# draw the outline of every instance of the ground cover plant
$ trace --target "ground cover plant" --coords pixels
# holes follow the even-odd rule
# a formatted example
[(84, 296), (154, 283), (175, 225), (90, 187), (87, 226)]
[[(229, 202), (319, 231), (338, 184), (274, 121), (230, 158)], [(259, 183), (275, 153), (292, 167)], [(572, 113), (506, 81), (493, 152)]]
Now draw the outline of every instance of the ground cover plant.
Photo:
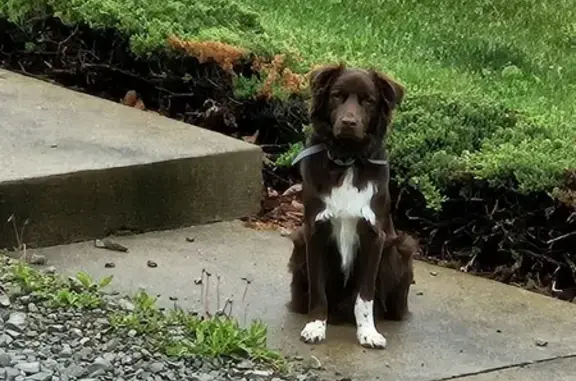
[(35, 379), (48, 379), (53, 375), (73, 377), (119, 377), (147, 379), (146, 372), (152, 380), (155, 374), (162, 379), (196, 379), (216, 379), (220, 376), (239, 380), (250, 375), (281, 380), (317, 378), (305, 370), (306, 365), (291, 361), (268, 347), (266, 327), (259, 321), (241, 323), (226, 306), (220, 311), (189, 311), (178, 307), (163, 309), (156, 306), (156, 298), (142, 289), (129, 296), (106, 291), (113, 278), (94, 279), (84, 271), (69, 277), (56, 274), (54, 269), (47, 268), (40, 270), (22, 261), (14, 259), (0, 252), (0, 354), (3, 372), (23, 370), (28, 376), (34, 375)]
[[(82, 91), (151, 110), (259, 144), (267, 154), (264, 173), (266, 185), (281, 193), (299, 179), (296, 172), (287, 165), (301, 147), (308, 121), (304, 73), (314, 65), (338, 61), (385, 70), (407, 86), (407, 96), (396, 117), (389, 142), (394, 180), (395, 215), (398, 225), (421, 236), (425, 257), (479, 272), (538, 291), (562, 290), (554, 294), (565, 299), (574, 298), (576, 199), (576, 105), (573, 101), (576, 91), (576, 11), (572, 1), (477, 0), (465, 5), (452, 0), (365, 0), (350, 2), (335, 0), (278, 2), (270, 0), (196, 1), (179, 0), (139, 2), (127, 0), (112, 0), (105, 2), (70, 0), (8, 0), (0, 8), (0, 61), (3, 67), (48, 79)], [(274, 196), (264, 204), (263, 215), (284, 199)]]

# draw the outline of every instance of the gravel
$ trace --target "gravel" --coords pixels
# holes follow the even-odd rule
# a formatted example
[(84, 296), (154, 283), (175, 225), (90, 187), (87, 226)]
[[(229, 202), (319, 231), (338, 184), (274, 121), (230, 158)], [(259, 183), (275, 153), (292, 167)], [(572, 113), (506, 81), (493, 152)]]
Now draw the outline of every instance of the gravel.
[[(169, 358), (154, 351), (144, 336), (133, 334), (119, 334), (112, 330), (107, 318), (112, 309), (125, 308), (129, 310), (135, 307), (125, 300), (109, 305), (105, 308), (88, 311), (56, 310), (46, 306), (26, 294), (9, 298), (0, 297), (0, 381), (22, 381), (27, 380), (50, 381), (85, 381), (108, 380), (123, 381), (134, 380), (157, 381), (163, 380), (176, 381), (217, 381), (221, 380), (256, 381), (310, 381), (321, 380), (315, 371), (306, 367), (305, 362), (298, 362), (297, 370), (288, 375), (278, 374), (249, 360), (242, 361), (218, 358), (189, 357), (185, 359)], [(5, 295), (0, 287), (0, 295)]]

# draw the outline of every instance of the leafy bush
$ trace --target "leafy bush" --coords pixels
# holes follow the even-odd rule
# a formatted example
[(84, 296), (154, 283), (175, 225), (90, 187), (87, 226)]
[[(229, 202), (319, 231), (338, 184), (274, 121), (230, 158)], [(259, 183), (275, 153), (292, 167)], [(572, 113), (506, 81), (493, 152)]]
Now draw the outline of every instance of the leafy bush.
[(167, 47), (167, 37), (174, 35), (182, 39), (199, 41), (214, 40), (245, 47), (257, 51), (264, 51), (272, 45), (263, 28), (256, 13), (250, 10), (245, 6), (233, 0), (169, 0), (165, 1), (113, 0), (102, 1), (98, 0), (7, 0), (0, 5), (0, 14), (25, 27), (32, 18), (53, 15), (70, 24), (83, 22), (94, 28), (114, 28), (130, 36), (132, 49), (138, 54), (144, 55)]
[[(467, 99), (463, 97), (451, 97), (439, 93), (408, 96), (396, 114), (388, 142), (392, 169), (398, 182), (418, 189), (424, 194), (430, 208), (439, 208), (443, 199), (443, 193), (452, 184), (473, 179), (486, 180), (494, 186), (511, 188), (521, 193), (538, 192), (551, 192), (557, 187), (563, 188), (566, 169), (576, 167), (576, 131), (567, 124), (552, 126), (547, 126), (542, 122), (505, 107), (502, 103), (486, 100)], [(286, 166), (301, 151), (303, 144), (292, 144), (289, 150), (277, 159), (277, 165)]]
[[(554, 186), (559, 185), (563, 170), (575, 159), (565, 159), (558, 161), (558, 156), (572, 154), (566, 157), (575, 157), (576, 151), (575, 145), (561, 144), (562, 129), (548, 128), (513, 110), (507, 108), (498, 102), (470, 100), (454, 97), (450, 98), (440, 93), (409, 97), (397, 114), (390, 139), (391, 158), (397, 178), (400, 182), (409, 182), (421, 189), (432, 206), (438, 207), (442, 191), (454, 181), (473, 178), (489, 180), (495, 186), (513, 187), (522, 192), (539, 191), (551, 191)], [(556, 141), (555, 154), (551, 155), (551, 146), (546, 147), (548, 141)]]

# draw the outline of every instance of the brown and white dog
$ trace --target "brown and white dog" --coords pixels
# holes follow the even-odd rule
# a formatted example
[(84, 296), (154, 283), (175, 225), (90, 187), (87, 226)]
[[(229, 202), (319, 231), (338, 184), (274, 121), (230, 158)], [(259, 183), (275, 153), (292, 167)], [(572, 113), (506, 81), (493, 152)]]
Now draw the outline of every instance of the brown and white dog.
[(389, 192), (389, 167), (384, 143), (393, 112), (403, 98), (404, 87), (381, 73), (337, 65), (322, 67), (313, 71), (310, 76), (312, 95), (311, 119), (313, 132), (307, 147), (294, 161), (299, 162), (303, 181), (302, 193), (304, 208), (303, 226), (292, 234), (293, 250), (289, 265), (292, 276), (290, 310), (308, 315), (309, 319), (299, 336), (307, 343), (318, 343), (325, 339), (327, 323), (349, 321), (356, 322), (358, 340), (361, 345), (373, 348), (385, 348), (387, 339), (376, 329), (375, 320), (379, 316), (402, 320), (408, 311), (408, 292), (413, 279), (412, 254), (417, 248), (416, 242), (406, 234), (396, 232), (390, 215), (391, 203)]

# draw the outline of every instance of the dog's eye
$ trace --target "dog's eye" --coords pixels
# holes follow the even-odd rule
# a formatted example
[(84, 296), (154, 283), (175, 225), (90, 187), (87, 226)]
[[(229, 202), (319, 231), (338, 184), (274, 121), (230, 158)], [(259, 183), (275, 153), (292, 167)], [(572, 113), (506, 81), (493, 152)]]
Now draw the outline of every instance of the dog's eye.
[(362, 103), (366, 106), (370, 107), (375, 105), (375, 103), (376, 103), (374, 99), (370, 98), (367, 98), (363, 100)]
[(335, 100), (340, 101), (344, 99), (343, 94), (338, 92), (333, 92), (335, 93), (331, 93), (331, 97)]

